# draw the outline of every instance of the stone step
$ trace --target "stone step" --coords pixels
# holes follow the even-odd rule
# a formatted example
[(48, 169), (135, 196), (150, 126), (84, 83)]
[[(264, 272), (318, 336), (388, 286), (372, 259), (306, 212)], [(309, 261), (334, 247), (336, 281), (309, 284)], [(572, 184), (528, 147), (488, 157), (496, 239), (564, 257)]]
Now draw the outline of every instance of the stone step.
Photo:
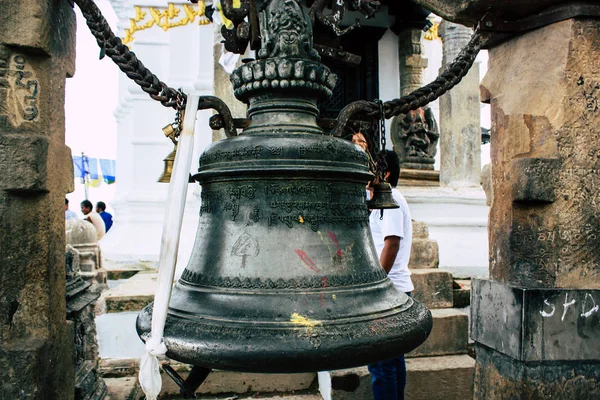
[(137, 378), (133, 377), (107, 378), (105, 376), (104, 380), (107, 387), (107, 400), (139, 400), (142, 396), (141, 390), (137, 384)]
[[(411, 358), (406, 360), (407, 372), (407, 385), (404, 397), (408, 400), (465, 400), (473, 398), (473, 382), (475, 366), (475, 360), (467, 355), (455, 355), (451, 356)], [(324, 400), (372, 400), (371, 376), (366, 366), (351, 369), (319, 373), (319, 388)]]
[(432, 309), (431, 311), (433, 318), (433, 328), (427, 340), (419, 347), (406, 355), (406, 357), (416, 357), (466, 354), (468, 350), (468, 317), (465, 312), (457, 309), (450, 308), (448, 309)]
[(452, 274), (447, 271), (436, 269), (417, 269), (411, 271), (411, 278), (415, 288), (412, 295), (415, 299), (423, 303), (430, 309), (449, 308), (453, 308), (453, 283)]
[[(217, 395), (213, 394), (197, 395), (196, 399), (211, 400), (231, 400), (260, 399), (267, 399), (276, 400), (280, 399), (293, 400), (322, 400), (322, 396), (314, 389), (307, 390), (284, 393), (262, 393), (254, 391), (241, 395), (232, 393)], [(144, 395), (139, 386), (135, 377), (128, 378), (105, 378), (105, 383), (107, 384), (108, 394), (107, 400), (138, 400), (142, 399)], [(162, 392), (158, 399), (163, 399), (178, 400), (184, 398), (175, 395)]]
[(471, 279), (454, 279), (453, 298), (453, 307), (458, 308), (462, 308), (470, 306), (471, 283)]
[(413, 241), (416, 239), (428, 239), (429, 237), (429, 231), (427, 223), (420, 221), (414, 221), (413, 219), (412, 224), (412, 235)]
[(439, 249), (437, 241), (424, 238), (417, 238), (412, 240), (411, 254), (409, 264), (409, 269), (419, 269), (438, 268), (439, 264)]
[[(316, 382), (316, 373), (280, 374), (266, 374), (216, 370), (211, 372), (207, 378), (200, 387), (197, 393), (211, 395), (230, 393), (241, 394), (254, 392), (267, 393), (292, 392), (309, 390)], [(139, 370), (139, 359), (121, 359), (117, 360), (101, 360), (99, 369), (101, 374), (107, 379), (136, 377)], [(179, 394), (179, 388), (166, 373), (161, 374), (163, 384), (161, 393), (168, 395), (174, 395)], [(190, 369), (188, 365), (172, 361), (168, 363), (185, 379)]]
[(427, 400), (431, 399), (444, 400), (464, 400), (473, 398), (473, 387), (475, 368), (475, 360), (467, 355), (453, 355), (455, 356), (429, 357), (407, 359), (407, 377), (406, 400)]
[(136, 274), (128, 279), (121, 281), (119, 285), (104, 292), (99, 300), (99, 307), (102, 312), (110, 313), (114, 313), (132, 311), (139, 311), (148, 304), (153, 301), (156, 288), (157, 273), (153, 272), (143, 271)]

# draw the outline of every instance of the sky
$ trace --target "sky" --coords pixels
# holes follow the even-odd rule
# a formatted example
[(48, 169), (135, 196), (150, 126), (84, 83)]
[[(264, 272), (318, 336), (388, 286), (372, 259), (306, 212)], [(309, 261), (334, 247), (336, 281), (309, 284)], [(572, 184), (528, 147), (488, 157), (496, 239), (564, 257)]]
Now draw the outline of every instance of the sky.
[[(83, 152), (90, 157), (116, 159), (116, 132), (117, 128), (114, 112), (117, 106), (118, 92), (118, 74), (121, 73), (113, 62), (107, 57), (99, 61), (99, 47), (87, 26), (79, 8), (74, 7), (77, 17), (76, 54), (76, 72), (74, 77), (66, 80), (66, 101), (65, 105), (66, 119), (66, 143), (71, 149), (73, 155), (79, 155)], [(97, 188), (89, 188), (89, 200), (93, 202), (102, 201), (106, 202), (110, 211), (110, 201), (114, 198), (116, 184), (110, 185), (102, 184)], [(79, 203), (85, 199), (84, 189), (79, 179), (75, 182), (76, 191), (66, 196), (70, 201), (70, 209), (76, 212), (80, 211)], [(96, 0), (96, 2), (115, 33), (117, 18), (112, 8), (107, 0)]]

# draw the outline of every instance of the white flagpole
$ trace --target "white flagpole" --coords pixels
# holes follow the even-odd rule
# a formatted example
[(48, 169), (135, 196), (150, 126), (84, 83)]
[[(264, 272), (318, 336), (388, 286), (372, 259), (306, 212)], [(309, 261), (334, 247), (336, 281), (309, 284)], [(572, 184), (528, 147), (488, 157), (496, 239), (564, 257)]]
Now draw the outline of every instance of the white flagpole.
[(155, 400), (160, 392), (162, 384), (157, 356), (166, 354), (167, 348), (163, 340), (163, 336), (174, 276), (182, 222), (188, 186), (189, 174), (193, 150), (193, 138), (199, 101), (199, 95), (188, 95), (186, 105), (182, 131), (179, 138), (167, 200), (162, 236), (157, 281), (157, 289), (155, 295), (150, 336), (146, 342), (146, 354), (142, 357), (139, 374), (139, 382), (148, 400)]

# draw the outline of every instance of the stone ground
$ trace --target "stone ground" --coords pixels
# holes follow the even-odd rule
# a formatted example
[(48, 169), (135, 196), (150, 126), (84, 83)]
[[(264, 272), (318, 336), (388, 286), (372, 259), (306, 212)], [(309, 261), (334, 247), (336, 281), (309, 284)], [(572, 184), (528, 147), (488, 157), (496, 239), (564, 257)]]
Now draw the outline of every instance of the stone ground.
[[(294, 393), (268, 393), (264, 394), (258, 393), (234, 394), (220, 394), (198, 395), (197, 399), (204, 400), (239, 400), (260, 399), (281, 400), (279, 399), (294, 400), (322, 400), (321, 396), (315, 388), (310, 390), (293, 392)], [(125, 377), (123, 378), (104, 378), (108, 388), (108, 396), (107, 400), (140, 400), (143, 396), (135, 378), (131, 377)], [(179, 400), (184, 398), (172, 395), (160, 396), (159, 400)]]

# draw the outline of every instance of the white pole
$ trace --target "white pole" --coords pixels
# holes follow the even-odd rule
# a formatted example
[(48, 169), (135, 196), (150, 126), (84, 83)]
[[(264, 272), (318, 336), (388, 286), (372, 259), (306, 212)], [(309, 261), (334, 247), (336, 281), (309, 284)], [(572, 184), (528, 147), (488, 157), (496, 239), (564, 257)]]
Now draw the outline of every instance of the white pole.
[(193, 150), (193, 138), (199, 101), (199, 95), (188, 95), (187, 99), (182, 131), (179, 138), (166, 205), (161, 244), (157, 282), (157, 289), (155, 295), (150, 336), (146, 342), (146, 353), (143, 357), (140, 364), (139, 378), (140, 384), (148, 400), (155, 400), (160, 392), (162, 384), (157, 356), (166, 354), (167, 350), (163, 340), (163, 335), (173, 283), (183, 215), (187, 194), (189, 175)]

